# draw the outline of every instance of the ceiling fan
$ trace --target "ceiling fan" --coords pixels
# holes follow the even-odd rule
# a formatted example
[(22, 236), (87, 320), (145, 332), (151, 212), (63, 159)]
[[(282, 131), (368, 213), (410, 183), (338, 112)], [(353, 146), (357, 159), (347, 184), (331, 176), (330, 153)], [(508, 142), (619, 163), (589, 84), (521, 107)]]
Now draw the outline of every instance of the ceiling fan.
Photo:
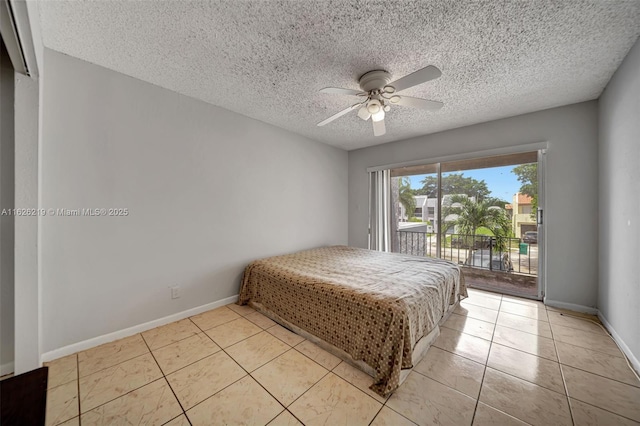
[(428, 66), (389, 83), (391, 76), (387, 71), (381, 70), (369, 71), (359, 78), (360, 91), (350, 89), (327, 87), (319, 91), (323, 93), (360, 96), (362, 101), (347, 108), (318, 123), (317, 126), (323, 126), (348, 113), (353, 110), (358, 109), (358, 117), (364, 120), (372, 119), (374, 135), (379, 136), (384, 135), (386, 131), (384, 120), (385, 112), (389, 111), (392, 105), (399, 105), (433, 111), (442, 108), (442, 102), (407, 96), (399, 95), (397, 93), (417, 85), (441, 77), (441, 72), (436, 66)]

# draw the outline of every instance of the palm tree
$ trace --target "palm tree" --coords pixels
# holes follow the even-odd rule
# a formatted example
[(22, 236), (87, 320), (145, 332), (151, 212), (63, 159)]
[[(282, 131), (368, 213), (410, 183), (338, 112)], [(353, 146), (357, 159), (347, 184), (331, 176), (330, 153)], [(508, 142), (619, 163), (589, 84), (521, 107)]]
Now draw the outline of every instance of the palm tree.
[(399, 201), (403, 206), (406, 212), (408, 221), (413, 216), (416, 208), (416, 203), (413, 190), (411, 188), (411, 180), (407, 177), (401, 177), (399, 184)]
[(504, 209), (492, 205), (486, 201), (478, 201), (463, 195), (456, 195), (449, 199), (443, 209), (442, 214), (446, 223), (444, 229), (448, 229), (452, 225), (457, 226), (462, 234), (471, 235), (474, 242), (477, 231), (480, 227), (485, 227), (489, 229), (496, 238), (495, 249), (503, 252), (506, 248), (506, 240), (511, 230), (511, 223)]

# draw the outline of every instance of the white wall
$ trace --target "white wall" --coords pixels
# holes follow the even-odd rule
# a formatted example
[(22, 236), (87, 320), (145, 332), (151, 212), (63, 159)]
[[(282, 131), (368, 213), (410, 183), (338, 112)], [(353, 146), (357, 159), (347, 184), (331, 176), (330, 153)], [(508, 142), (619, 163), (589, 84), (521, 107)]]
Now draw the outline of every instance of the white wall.
[(599, 140), (600, 252), (600, 266), (598, 303), (599, 311), (635, 356), (636, 368), (640, 368), (640, 282), (639, 262), (640, 256), (640, 41), (636, 43), (610, 81), (600, 99), (599, 106)]
[[(238, 294), (242, 269), (253, 259), (312, 247), (347, 243), (347, 200), (348, 158), (346, 152), (97, 66), (45, 49), (45, 75), (41, 167), (41, 206), (48, 208), (128, 208), (128, 217), (45, 217), (41, 223), (43, 352), (156, 319)], [(181, 285), (182, 298), (171, 300), (169, 286)]]
[[(14, 350), (14, 218), (10, 215), (1, 215), (0, 220), (0, 359), (0, 375), (6, 374), (13, 371)], [(0, 40), (0, 210), (13, 209), (15, 205), (14, 200), (14, 71), (3, 44)]]
[(480, 124), (402, 141), (362, 149), (349, 152), (349, 245), (367, 248), (368, 206), (368, 190), (367, 167), (480, 151), (536, 142), (548, 141), (546, 180), (547, 184), (545, 218), (547, 242), (547, 299), (558, 302), (595, 307), (597, 296), (597, 233), (598, 185), (597, 136), (597, 103), (592, 101)]

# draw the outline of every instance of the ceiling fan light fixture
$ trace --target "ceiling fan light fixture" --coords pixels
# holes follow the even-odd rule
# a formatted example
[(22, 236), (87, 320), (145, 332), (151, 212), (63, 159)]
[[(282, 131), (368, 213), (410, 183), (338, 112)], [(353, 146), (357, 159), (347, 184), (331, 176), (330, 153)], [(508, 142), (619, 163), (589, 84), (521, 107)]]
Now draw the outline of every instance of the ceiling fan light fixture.
[(372, 114), (376, 114), (380, 112), (382, 110), (382, 106), (380, 102), (376, 99), (373, 99), (368, 102), (367, 107), (368, 112)]
[(358, 117), (365, 121), (369, 119), (371, 117), (371, 113), (368, 110), (366, 106), (362, 106), (359, 110), (358, 113)]
[(384, 120), (385, 114), (385, 113), (383, 109), (381, 109), (376, 113), (371, 115), (372, 121), (377, 122)]

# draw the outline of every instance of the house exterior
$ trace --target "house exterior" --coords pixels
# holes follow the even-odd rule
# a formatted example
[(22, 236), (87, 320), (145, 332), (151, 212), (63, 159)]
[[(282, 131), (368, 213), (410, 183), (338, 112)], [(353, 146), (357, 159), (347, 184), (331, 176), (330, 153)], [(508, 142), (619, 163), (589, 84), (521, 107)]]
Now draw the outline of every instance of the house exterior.
[(414, 196), (416, 207), (414, 211), (413, 218), (421, 220), (423, 223), (409, 222), (409, 218), (403, 205), (399, 202), (398, 205), (400, 214), (399, 216), (400, 222), (397, 229), (401, 230), (417, 232), (435, 232), (433, 227), (434, 221), (435, 199), (430, 199), (425, 195), (420, 195), (418, 196)]
[[(512, 204), (505, 205), (505, 209), (512, 222), (512, 229), (516, 238), (521, 238), (525, 232), (537, 230), (537, 226), (535, 214), (533, 210), (533, 205), (532, 198), (525, 194), (517, 193), (513, 195)], [(433, 226), (433, 231), (437, 232), (439, 219), (437, 209), (437, 198), (430, 198), (425, 195), (414, 196), (416, 203), (416, 207), (413, 217), (429, 223)], [(455, 195), (448, 194), (443, 196), (442, 201), (443, 207), (451, 203), (450, 198)], [(408, 221), (409, 219), (403, 206), (400, 204), (401, 221)], [(452, 221), (456, 219), (455, 215), (449, 215), (444, 221)]]
[[(432, 226), (428, 232), (437, 232), (438, 226), (438, 213), (436, 208), (437, 204), (437, 198), (434, 197), (430, 198), (425, 195), (414, 196), (416, 206), (413, 217), (419, 219), (424, 222), (429, 222)], [(464, 194), (447, 194), (442, 197), (442, 205), (445, 206), (451, 204), (450, 199), (455, 196), (467, 196)], [(404, 207), (400, 202), (399, 204), (401, 222), (408, 221), (407, 213)], [(445, 218), (445, 221), (452, 221), (456, 219), (458, 215), (450, 215)], [(470, 198), (475, 201), (475, 196)], [(404, 229), (402, 226), (399, 227)]]
[(526, 194), (516, 193), (514, 195), (512, 204), (506, 206), (507, 211), (511, 211), (512, 229), (516, 238), (520, 238), (528, 231), (536, 231), (537, 229), (536, 217), (533, 208), (532, 198)]
[[(434, 223), (435, 218), (437, 213), (435, 208), (437, 203), (437, 198), (430, 198), (425, 195), (419, 195), (414, 197), (416, 207), (414, 213), (412, 217), (422, 220), (424, 222), (429, 222)], [(407, 213), (403, 205), (399, 203), (401, 221), (408, 221)]]

